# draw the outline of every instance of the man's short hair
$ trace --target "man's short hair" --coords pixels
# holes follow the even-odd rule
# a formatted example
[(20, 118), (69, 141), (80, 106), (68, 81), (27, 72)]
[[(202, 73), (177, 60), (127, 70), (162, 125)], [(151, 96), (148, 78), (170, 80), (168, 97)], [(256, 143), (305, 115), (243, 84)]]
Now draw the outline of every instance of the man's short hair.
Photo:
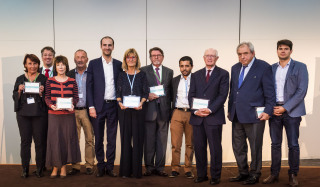
[(284, 40), (279, 40), (277, 43), (277, 49), (278, 49), (280, 45), (284, 45), (289, 46), (291, 52), (293, 45), (292, 41), (291, 41), (287, 39), (282, 39)]
[(193, 61), (191, 57), (187, 56), (182, 56), (184, 57), (181, 57), (179, 61), (179, 66), (180, 64), (180, 62), (183, 61), (189, 61), (189, 62), (192, 68), (193, 66)]
[(249, 48), (251, 53), (254, 53), (254, 47), (252, 43), (250, 42), (242, 42), (237, 46), (236, 51), (237, 53), (238, 51), (238, 49), (243, 46), (246, 45), (244, 46), (248, 46), (248, 48)]
[(54, 49), (52, 48), (53, 47), (47, 46), (41, 49), (41, 56), (43, 56), (43, 54), (44, 50), (48, 50), (52, 52), (53, 53), (53, 57), (55, 57), (55, 53), (56, 53)]
[(160, 51), (160, 53), (164, 56), (163, 50), (161, 48), (157, 47), (154, 47), (149, 50), (149, 55), (151, 58), (151, 52), (154, 51)]
[(102, 43), (103, 39), (111, 39), (114, 47), (114, 42), (113, 38), (109, 36), (107, 36), (103, 37), (100, 41), (100, 46), (102, 46)]

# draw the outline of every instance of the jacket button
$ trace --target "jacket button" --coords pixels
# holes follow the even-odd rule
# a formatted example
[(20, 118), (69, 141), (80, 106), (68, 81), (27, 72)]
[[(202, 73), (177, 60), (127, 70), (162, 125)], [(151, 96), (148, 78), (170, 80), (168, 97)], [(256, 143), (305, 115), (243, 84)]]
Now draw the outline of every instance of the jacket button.
[(236, 93), (239, 94), (239, 92)]

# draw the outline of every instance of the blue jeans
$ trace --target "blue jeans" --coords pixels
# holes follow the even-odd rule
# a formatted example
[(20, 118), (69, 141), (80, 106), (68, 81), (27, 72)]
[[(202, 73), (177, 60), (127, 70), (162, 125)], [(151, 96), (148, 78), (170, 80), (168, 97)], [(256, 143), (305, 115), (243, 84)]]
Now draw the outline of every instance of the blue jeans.
[(283, 127), (285, 128), (286, 132), (289, 151), (289, 156), (288, 161), (290, 169), (289, 169), (288, 173), (297, 175), (299, 168), (300, 151), (298, 139), (299, 137), (299, 128), (301, 120), (301, 117), (290, 117), (286, 112), (279, 116), (272, 116), (269, 121), (270, 131), (270, 135), (272, 143), (271, 147), (272, 149), (272, 156), (271, 175), (279, 175), (280, 170), (281, 166), (281, 147), (282, 141)]

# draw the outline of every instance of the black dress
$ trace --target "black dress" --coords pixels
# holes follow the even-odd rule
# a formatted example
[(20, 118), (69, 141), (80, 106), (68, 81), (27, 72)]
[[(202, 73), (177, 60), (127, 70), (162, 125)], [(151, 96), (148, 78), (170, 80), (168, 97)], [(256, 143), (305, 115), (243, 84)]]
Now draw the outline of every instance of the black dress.
[[(20, 152), (22, 163), (22, 168), (28, 168), (29, 166), (31, 155), (31, 148), (32, 138), (34, 139), (36, 155), (36, 162), (37, 168), (41, 168), (45, 166), (46, 150), (46, 144), (47, 132), (48, 120), (47, 109), (44, 98), (45, 100), (44, 91), (41, 98), (39, 94), (31, 94), (21, 93), (21, 96), (19, 97), (18, 89), (20, 84), (24, 84), (24, 82), (29, 82), (24, 73), (23, 75), (17, 77), (14, 87), (13, 94), (14, 106), (14, 110), (16, 114), (21, 140), (21, 147)], [(40, 82), (44, 88), (47, 79), (43, 74), (39, 74), (35, 82)], [(28, 105), (27, 98), (34, 98), (34, 103)]]
[[(121, 143), (121, 147), (120, 170), (119, 175), (129, 177), (133, 174), (133, 177), (140, 178), (142, 177), (142, 161), (143, 153), (144, 131), (145, 108), (143, 104), (142, 110), (137, 110), (129, 108), (124, 110), (119, 109), (118, 113), (120, 126)], [(146, 99), (148, 98), (149, 90), (147, 81), (146, 76), (144, 72), (140, 71), (140, 72), (136, 74), (133, 84), (132, 95), (139, 96)], [(117, 98), (121, 98), (123, 101), (123, 96), (131, 95), (131, 89), (126, 72), (121, 72), (119, 75), (117, 85)], [(134, 75), (129, 75), (130, 81), (132, 82)]]

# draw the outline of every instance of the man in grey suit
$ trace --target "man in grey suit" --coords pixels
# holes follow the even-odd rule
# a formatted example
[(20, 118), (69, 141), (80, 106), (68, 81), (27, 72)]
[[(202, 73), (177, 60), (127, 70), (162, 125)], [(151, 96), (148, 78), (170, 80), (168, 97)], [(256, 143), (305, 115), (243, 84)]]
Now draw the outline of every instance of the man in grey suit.
[[(169, 122), (170, 118), (171, 102), (171, 83), (173, 76), (173, 70), (170, 69), (162, 65), (162, 62), (164, 58), (164, 54), (162, 49), (155, 47), (149, 50), (150, 60), (153, 63), (140, 69), (145, 72), (147, 77), (149, 88), (150, 86), (150, 93), (146, 104), (145, 133), (144, 156), (146, 171), (143, 176), (149, 176), (155, 174), (161, 176), (168, 176), (168, 174), (164, 171), (166, 150), (167, 145), (168, 131)], [(154, 93), (153, 90), (157, 90), (159, 92)], [(159, 94), (162, 90), (163, 94)]]
[(302, 116), (306, 114), (304, 99), (306, 95), (308, 87), (308, 72), (305, 64), (294, 60), (290, 58), (293, 44), (290, 40), (281, 40), (277, 42), (277, 53), (280, 61), (272, 65), (272, 69), (275, 83), (276, 99), (276, 106), (274, 107), (273, 114), (269, 121), (270, 131), (270, 135), (272, 142), (271, 149), (272, 156), (271, 175), (262, 182), (266, 184), (277, 182), (281, 166), (281, 150), (283, 127), (285, 128), (286, 132), (289, 151), (289, 172), (288, 170), (289, 178), (289, 186), (298, 186), (298, 181), (296, 177), (299, 170), (299, 160), (300, 154), (298, 138), (299, 138), (299, 128)]

